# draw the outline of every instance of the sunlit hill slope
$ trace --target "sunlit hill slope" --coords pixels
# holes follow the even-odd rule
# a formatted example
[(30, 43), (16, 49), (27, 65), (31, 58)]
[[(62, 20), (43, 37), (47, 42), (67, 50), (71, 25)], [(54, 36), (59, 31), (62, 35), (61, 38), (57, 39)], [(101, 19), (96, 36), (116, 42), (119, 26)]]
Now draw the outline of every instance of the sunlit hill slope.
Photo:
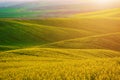
[[(84, 14), (80, 14), (78, 17), (62, 18), (41, 19), (0, 19), (0, 44), (5, 46), (9, 46), (13, 45), (14, 46), (22, 45), (24, 46), (29, 45), (27, 46), (33, 45), (37, 46), (49, 44), (54, 44), (54, 46), (58, 46), (58, 44), (55, 45), (54, 43), (59, 43), (58, 41), (61, 41), (60, 43), (59, 45), (59, 46), (64, 47), (68, 44), (68, 48), (82, 48), (82, 49), (87, 48), (87, 49), (92, 48), (106, 48), (108, 44), (111, 44), (108, 49), (111, 49), (111, 47), (115, 47), (113, 48), (119, 47), (119, 36), (120, 28), (119, 17), (112, 19), (113, 18), (112, 16), (118, 16), (119, 12), (120, 12), (118, 7), (117, 9), (113, 9), (104, 11), (93, 12)], [(92, 15), (96, 16), (100, 16), (100, 15), (104, 16), (103, 18), (99, 17), (97, 17), (89, 18), (88, 16), (93, 16)], [(84, 18), (79, 17), (81, 16), (85, 16), (87, 17)], [(76, 41), (77, 42), (75, 42), (68, 39), (72, 39)], [(111, 14), (111, 16), (109, 16), (106, 14)], [(109, 17), (110, 18), (106, 18), (106, 15)], [(72, 44), (66, 42), (70, 42), (71, 41)], [(78, 44), (76, 45), (74, 47), (74, 44)], [(64, 39), (65, 40), (65, 44), (64, 41)], [(64, 44), (61, 43), (62, 42), (64, 43)], [(86, 44), (89, 43), (88, 45)], [(71, 45), (72, 47), (69, 46)], [(98, 43), (100, 44), (97, 44)], [(79, 47), (78, 46), (79, 44)], [(81, 47), (80, 46), (81, 44)], [(95, 47), (92, 47), (93, 46)]]
[(112, 33), (110, 34), (106, 34), (94, 36), (87, 37), (74, 39), (62, 41), (54, 43), (52, 43), (45, 46), (48, 46), (61, 48), (68, 48), (83, 49), (107, 49), (116, 50), (120, 50), (119, 46), (120, 48), (120, 33)]
[(4, 19), (0, 19), (0, 80), (120, 80), (120, 45), (120, 19), (118, 15), (119, 11), (119, 9), (110, 9), (112, 10), (94, 12), (90, 13), (74, 15), (74, 16), (67, 18), (60, 18), (38, 19)]
[(25, 44), (34, 44), (34, 43), (38, 44), (42, 44), (52, 42), (63, 40), (70, 39), (74, 38), (87, 36), (89, 35), (93, 35), (94, 33), (90, 31), (81, 30), (68, 28), (63, 28), (51, 26), (49, 26), (31, 23), (21, 22), (14, 20), (0, 20), (0, 44), (3, 45), (1, 44), (10, 45)]

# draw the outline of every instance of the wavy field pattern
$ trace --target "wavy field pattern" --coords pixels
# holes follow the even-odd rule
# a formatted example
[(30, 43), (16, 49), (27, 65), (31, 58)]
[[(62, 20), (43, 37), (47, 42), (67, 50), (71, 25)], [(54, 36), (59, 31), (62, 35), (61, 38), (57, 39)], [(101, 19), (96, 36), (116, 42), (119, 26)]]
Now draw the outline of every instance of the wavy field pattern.
[(119, 19), (120, 13), (120, 8), (106, 10), (100, 11), (87, 13), (83, 13), (72, 16), (68, 18), (57, 18), (37, 19), (24, 19), (18, 18), (0, 19), (0, 80), (120, 80), (120, 17)]

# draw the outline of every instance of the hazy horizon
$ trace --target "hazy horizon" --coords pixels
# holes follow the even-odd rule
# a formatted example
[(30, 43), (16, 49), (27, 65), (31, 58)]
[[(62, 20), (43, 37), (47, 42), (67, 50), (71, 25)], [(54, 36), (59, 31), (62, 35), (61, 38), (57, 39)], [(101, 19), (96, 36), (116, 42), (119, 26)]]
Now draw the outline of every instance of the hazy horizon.
[(114, 6), (112, 7), (117, 6), (119, 6), (120, 0), (61, 0), (63, 1), (59, 0), (0, 0), (0, 7), (6, 7), (10, 5), (14, 5), (23, 3), (27, 3), (32, 2), (32, 3), (36, 2), (41, 3), (40, 5), (45, 3), (47, 5), (53, 5), (66, 4), (79, 4), (80, 7), (82, 3), (83, 6), (84, 5), (89, 6), (87, 5), (91, 5), (95, 6), (93, 5), (103, 7), (110, 6)]
[(93, 11), (109, 9), (116, 8), (120, 8), (120, 1), (118, 0), (0, 0), (0, 17), (14, 17), (12, 16), (17, 17), (21, 17), (25, 16), (26, 17), (29, 13), (29, 17), (33, 16), (46, 17), (46, 16), (48, 17), (53, 16), (51, 17), (61, 16), (59, 17), (68, 16), (75, 14), (86, 12), (90, 12)]

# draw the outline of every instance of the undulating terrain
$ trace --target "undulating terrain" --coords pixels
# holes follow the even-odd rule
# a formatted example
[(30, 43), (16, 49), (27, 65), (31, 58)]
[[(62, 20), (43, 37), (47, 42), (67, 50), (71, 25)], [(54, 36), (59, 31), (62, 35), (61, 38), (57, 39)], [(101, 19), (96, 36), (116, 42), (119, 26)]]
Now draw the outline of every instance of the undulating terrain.
[(0, 80), (120, 80), (120, 8), (116, 8), (114, 9), (110, 9), (101, 11), (97, 11), (72, 15), (71, 17), (67, 18), (52, 18), (34, 19), (12, 18), (0, 18)]

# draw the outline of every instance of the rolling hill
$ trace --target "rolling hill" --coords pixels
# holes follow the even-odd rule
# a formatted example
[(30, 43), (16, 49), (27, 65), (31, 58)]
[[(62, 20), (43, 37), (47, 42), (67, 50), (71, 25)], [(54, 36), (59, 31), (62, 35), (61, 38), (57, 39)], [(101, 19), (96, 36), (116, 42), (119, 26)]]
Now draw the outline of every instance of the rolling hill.
[(74, 19), (74, 17), (79, 18), (118, 18), (119, 20), (120, 15), (119, 17), (120, 13), (120, 8), (116, 8), (112, 9), (105, 10), (99, 11), (97, 11), (89, 13), (78, 14), (73, 16)]
[[(70, 18), (59, 18), (41, 19), (0, 19), (0, 42), (1, 48), (2, 50), (2, 45), (4, 45), (3, 48), (13, 45), (16, 46), (20, 45), (23, 46), (37, 46), (47, 44), (52, 44), (55, 46), (59, 46), (60, 48), (59, 42), (60, 40), (61, 47), (67, 47), (67, 46), (73, 48), (83, 48), (81, 49), (88, 48), (106, 48), (108, 44), (103, 45), (102, 40), (105, 44), (108, 41), (108, 43), (111, 44), (110, 48), (108, 49), (112, 49), (111, 46), (115, 48), (118, 50), (119, 49), (115, 47), (117, 47), (119, 46), (119, 42), (115, 42), (114, 38), (115, 39), (116, 37), (118, 40), (116, 41), (119, 41), (120, 24), (119, 21), (120, 21), (119, 19), (99, 18), (80, 18), (72, 17)], [(105, 15), (115, 13), (119, 13), (119, 9), (117, 8), (118, 9), (114, 9), (103, 11), (94, 12), (83, 14), (86, 15), (92, 16), (92, 14), (95, 15)], [(109, 39), (109, 36), (115, 36), (113, 37), (114, 39), (112, 41), (111, 37), (109, 41), (107, 40)], [(93, 44), (95, 44), (94, 47), (90, 46), (88, 46)], [(88, 42), (93, 42), (90, 44), (85, 44)], [(66, 41), (71, 41), (72, 43), (70, 43)], [(77, 46), (72, 45), (73, 44), (77, 44)], [(73, 39), (73, 42), (71, 40), (68, 39)], [(54, 44), (54, 43), (58, 43), (59, 44)], [(62, 45), (63, 42), (65, 45)], [(98, 45), (102, 45), (103, 46), (98, 46)], [(99, 40), (101, 41), (99, 44)], [(112, 44), (111, 42), (113, 42), (113, 46)], [(74, 38), (78, 38), (79, 39), (76, 39)], [(115, 14), (112, 15), (115, 16)], [(74, 43), (74, 39), (75, 39), (75, 41)], [(73, 46), (71, 47), (70, 45), (71, 45)], [(116, 34), (117, 36), (114, 35)], [(110, 15), (109, 17), (111, 17)], [(65, 43), (64, 42), (65, 39)], [(99, 36), (100, 35), (102, 36)]]
[(107, 15), (108, 13), (113, 15), (111, 15), (106, 17), (98, 17), (100, 16), (94, 17), (92, 15), (94, 13), (89, 13), (89, 16), (92, 16), (91, 18), (87, 17), (88, 18), (83, 18), (79, 17), (79, 18), (74, 17), (68, 18), (61, 18), (39, 19), (25, 19), (16, 18), (18, 19), (13, 18), (13, 19), (8, 18), (4, 19), (0, 19), (0, 80), (120, 80), (119, 74), (120, 72), (120, 21), (119, 17), (114, 17), (113, 19), (113, 16), (119, 16), (117, 14), (111, 14), (114, 13), (119, 13), (119, 10), (112, 10), (110, 11), (103, 12), (99, 12), (94, 16), (99, 15)]
[(74, 39), (62, 41), (53, 43), (52, 43), (44, 46), (48, 47), (46, 46), (52, 47), (65, 48), (80, 49), (105, 49), (116, 50), (120, 50), (119, 46), (120, 48), (120, 33), (112, 33), (110, 34), (106, 34), (94, 36), (92, 36), (81, 38)]
[(62, 40), (70, 39), (74, 38), (87, 36), (95, 34), (93, 32), (82, 30), (73, 29), (67, 28), (63, 28), (51, 26), (40, 25), (36, 24), (23, 22), (19, 22), (15, 20), (9, 19), (11, 20), (4, 19), (3, 21), (1, 18), (0, 23), (0, 44), (3, 45), (24, 45), (24, 46), (28, 44), (28, 45), (31, 44), (36, 44), (38, 45), (46, 43), (59, 41)]
[(119, 32), (120, 28), (119, 25), (120, 25), (119, 21), (120, 23), (120, 20), (115, 20), (117, 19), (113, 20), (115, 19), (105, 19), (97, 18), (99, 19), (94, 18), (88, 19), (90, 18), (85, 19), (85, 18), (80, 19), (82, 18), (77, 19), (79, 18), (61, 18), (63, 19), (59, 18), (58, 19), (54, 18), (56, 19), (52, 18), (54, 19), (49, 19), (35, 20), (23, 20), (23, 22), (27, 22), (32, 23), (45, 25), (50, 26), (62, 27), (67, 28), (78, 29), (82, 30), (81, 29), (83, 30), (90, 31), (97, 33), (101, 33), (99, 34), (104, 33), (106, 33)]
[(33, 48), (28, 48), (13, 50), (2, 52), (1, 51), (0, 56), (1, 60), (5, 58), (9, 58), (12, 57), (10, 58), (19, 57), (26, 56), (30, 57), (28, 56), (35, 57), (48, 58), (63, 59), (85, 59), (100, 58), (111, 58), (120, 57), (120, 53), (117, 51), (110, 50), (100, 49), (64, 49), (48, 48), (43, 48), (35, 47)]

